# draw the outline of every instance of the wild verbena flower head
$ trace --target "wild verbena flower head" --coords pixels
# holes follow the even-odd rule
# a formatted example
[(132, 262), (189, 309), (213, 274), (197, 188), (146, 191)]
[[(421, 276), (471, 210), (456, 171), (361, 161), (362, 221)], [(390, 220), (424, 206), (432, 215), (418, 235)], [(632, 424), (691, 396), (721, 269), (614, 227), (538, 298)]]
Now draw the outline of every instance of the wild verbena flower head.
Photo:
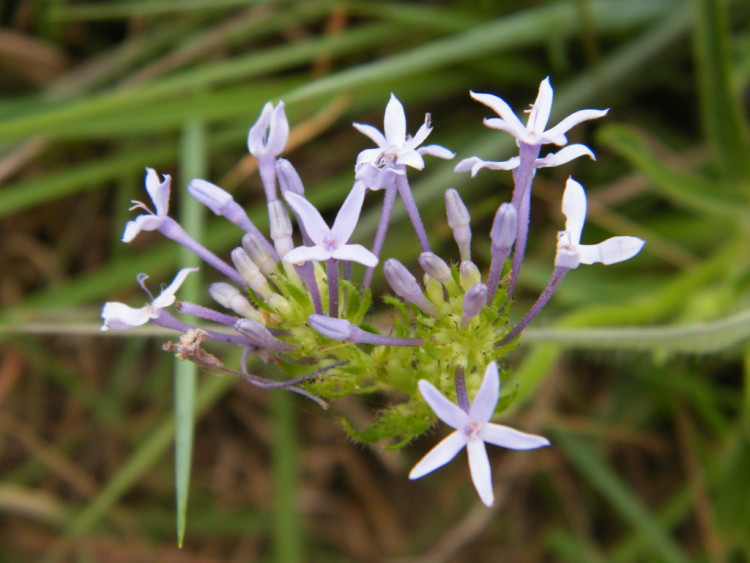
[[(215, 305), (177, 301), (176, 292), (193, 269), (182, 269), (169, 286), (142, 308), (109, 301), (102, 309), (103, 330), (124, 330), (150, 323), (182, 335), (164, 348), (208, 371), (232, 374), (257, 387), (287, 389), (327, 407), (326, 401), (355, 394), (385, 393), (389, 403), (364, 429), (344, 419), (344, 429), (354, 440), (403, 447), (440, 419), (455, 430), (415, 465), (409, 476), (414, 480), (446, 464), (466, 447), (472, 481), (484, 505), (494, 503), (486, 443), (519, 450), (548, 446), (547, 439), (491, 422), (495, 412), (510, 403), (510, 397), (498, 407), (500, 388), (498, 366), (516, 346), (523, 329), (545, 306), (566, 274), (583, 262), (610, 264), (631, 258), (644, 246), (641, 238), (616, 236), (595, 245), (580, 244), (587, 199), (581, 185), (570, 177), (561, 198), (566, 230), (559, 232), (557, 252), (548, 285), (517, 325), (510, 327), (512, 295), (523, 261), (530, 220), (531, 186), (539, 168), (562, 165), (579, 156), (595, 157), (586, 145), (567, 145), (566, 131), (580, 122), (604, 116), (608, 110), (581, 110), (547, 130), (553, 96), (548, 79), (543, 80), (525, 126), (500, 97), (472, 92), (472, 97), (493, 109), (499, 117), (484, 120), (486, 126), (513, 134), (520, 153), (501, 163), (468, 156), (458, 164), (455, 171), (513, 170), (514, 189), (510, 201), (499, 205), (490, 228), (472, 231), (471, 214), (456, 188), (445, 189), (446, 218), (458, 251), (442, 258), (432, 249), (429, 238), (436, 231), (425, 227), (405, 170), (423, 170), (425, 154), (449, 160), (455, 154), (440, 145), (422, 145), (433, 130), (429, 114), (413, 137), (408, 135), (404, 107), (392, 93), (386, 107), (383, 133), (371, 125), (353, 124), (377, 145), (357, 155), (353, 185), (340, 207), (331, 227), (307, 198), (303, 179), (290, 161), (281, 158), (290, 132), (283, 102), (266, 104), (248, 134), (248, 149), (256, 157), (267, 203), (270, 239), (252, 223), (234, 195), (203, 179), (189, 181), (188, 192), (213, 212), (240, 227), (237, 243), (223, 258), (204, 247), (168, 215), (171, 178), (147, 168), (145, 184), (154, 208), (135, 202), (145, 213), (127, 223), (122, 239), (129, 243), (140, 231), (156, 231), (190, 250), (224, 276), (211, 282), (206, 292)], [(371, 246), (349, 243), (359, 221), (367, 190), (383, 190), (382, 209)], [(399, 259), (381, 255), (397, 195), (415, 232), (398, 241)], [(201, 348), (208, 340), (238, 349), (239, 366), (226, 366), (218, 353)], [(482, 271), (472, 256), (472, 245), (490, 250), (489, 272)], [(274, 380), (252, 373), (274, 363), (286, 376)], [(370, 288), (376, 269), (390, 287), (375, 297)], [(195, 318), (195, 325), (178, 319), (167, 310), (174, 305), (183, 315)], [(561, 146), (559, 152), (539, 156), (543, 143)], [(417, 260), (422, 271), (419, 278), (411, 273)], [(288, 210), (296, 216), (296, 233)], [(352, 268), (352, 261), (366, 268)]]

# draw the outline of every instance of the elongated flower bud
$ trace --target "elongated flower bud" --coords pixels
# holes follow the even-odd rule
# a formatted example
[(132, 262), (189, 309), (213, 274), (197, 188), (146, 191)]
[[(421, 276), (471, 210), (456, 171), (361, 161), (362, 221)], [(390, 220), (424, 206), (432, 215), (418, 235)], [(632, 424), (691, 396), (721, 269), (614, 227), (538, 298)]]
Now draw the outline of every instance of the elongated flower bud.
[(288, 213), (281, 200), (275, 200), (268, 203), (268, 209), (271, 237), (274, 243), (279, 256), (283, 258), (294, 246), (292, 238), (292, 224)]
[(282, 195), (287, 191), (295, 193), (301, 196), (304, 196), (304, 187), (301, 178), (292, 164), (287, 159), (277, 159), (275, 164), (277, 179)]
[(515, 241), (518, 231), (518, 215), (515, 206), (509, 203), (502, 203), (498, 209), (495, 215), (490, 235), (492, 241), (491, 245), (493, 256), (497, 253), (505, 252), (506, 259)]
[(405, 338), (386, 336), (370, 333), (363, 330), (344, 319), (330, 317), (313, 313), (308, 319), (308, 324), (320, 334), (334, 340), (366, 344), (392, 346), (419, 346), (423, 344), (423, 340), (418, 338)]
[(471, 240), (470, 215), (457, 190), (452, 188), (445, 191), (446, 212), (448, 223), (453, 232), (455, 240), (459, 249), (460, 255), (462, 261), (467, 261), (471, 259), (470, 244)]
[(230, 256), (235, 267), (251, 289), (256, 293), (260, 295), (265, 299), (270, 294), (271, 289), (267, 281), (256, 264), (251, 259), (243, 248), (239, 247), (233, 250)]
[(217, 282), (209, 285), (209, 295), (218, 303), (224, 307), (231, 310), (244, 317), (260, 321), (260, 314), (241, 293), (238, 289), (231, 285), (223, 282)]
[(406, 301), (412, 303), (421, 309), (425, 313), (436, 317), (440, 315), (439, 310), (424, 296), (420, 287), (415, 277), (396, 259), (388, 259), (385, 263), (383, 268), (384, 274), (387, 280), (396, 294)]
[(462, 261), (459, 267), (459, 275), (461, 287), (466, 291), (481, 280), (481, 275), (477, 266), (471, 261)]
[(268, 329), (262, 323), (249, 319), (240, 319), (235, 324), (233, 328), (252, 343), (260, 346), (284, 352), (292, 351), (296, 347), (292, 344), (284, 342), (274, 337)]
[(488, 289), (486, 285), (481, 283), (477, 283), (465, 292), (462, 308), (461, 328), (465, 328), (474, 317), (479, 313), (486, 302), (487, 298)]
[(246, 234), (242, 239), (242, 247), (250, 258), (258, 267), (263, 274), (267, 276), (274, 273), (278, 270), (278, 264), (261, 240), (253, 234)]

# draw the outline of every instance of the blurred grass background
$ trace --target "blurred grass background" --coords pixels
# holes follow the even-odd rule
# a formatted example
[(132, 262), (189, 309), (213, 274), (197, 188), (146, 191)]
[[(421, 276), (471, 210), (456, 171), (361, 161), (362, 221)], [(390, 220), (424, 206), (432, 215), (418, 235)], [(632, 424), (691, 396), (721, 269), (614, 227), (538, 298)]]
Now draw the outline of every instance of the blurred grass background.
[[(750, 146), (746, 116), (750, 62), (749, 3), (702, 0), (401, 2), (322, 0), (278, 2), (223, 0), (76, 2), (19, 0), (1, 5), (0, 27), (0, 560), (151, 561), (495, 561), (750, 561), (750, 345), (750, 214)], [(144, 167), (173, 175), (173, 214), (181, 216), (211, 249), (224, 257), (239, 242), (237, 229), (195, 209), (182, 194), (191, 177), (201, 175), (233, 192), (262, 230), (266, 225), (261, 186), (245, 148), (246, 133), (266, 100), (284, 98), (293, 130), (287, 157), (298, 167), (312, 201), (333, 211), (351, 184), (354, 158), (370, 142), (351, 127), (352, 120), (380, 126), (390, 91), (403, 101), (412, 133), (429, 111), (436, 126), (429, 141), (447, 146), (461, 158), (473, 155), (495, 160), (511, 156), (512, 140), (480, 125), (487, 111), (469, 99), (468, 89), (497, 93), (519, 111), (533, 101), (540, 80), (549, 74), (556, 91), (553, 120), (582, 107), (613, 108), (606, 119), (574, 129), (570, 141), (589, 143), (599, 159), (541, 171), (535, 184), (531, 240), (514, 314), (521, 316), (551, 274), (563, 181), (571, 173), (589, 190), (590, 208), (584, 243), (617, 233), (649, 240), (639, 257), (618, 266), (581, 268), (570, 274), (507, 365), (515, 369), (520, 399), (510, 424), (551, 437), (553, 447), (532, 453), (492, 451), (497, 504), (490, 512), (476, 500), (465, 463), (458, 461), (416, 483), (407, 481), (408, 468), (442, 435), (443, 427), (401, 452), (354, 446), (336, 423), (337, 414), (367, 423), (372, 405), (346, 399), (327, 412), (288, 393), (270, 393), (207, 374), (177, 373), (182, 400), (194, 388), (197, 420), (192, 455), (189, 426), (179, 424), (180, 510), (188, 525), (182, 550), (176, 548), (173, 376), (173, 359), (159, 349), (165, 335), (98, 334), (101, 302), (118, 299), (136, 306), (146, 299), (134, 283), (137, 272), (149, 272), (154, 290), (187, 261), (171, 242), (145, 235), (129, 246), (119, 242), (131, 199), (144, 199)], [(451, 174), (452, 164), (428, 160), (426, 172), (410, 176), (436, 251), (457, 260), (444, 215), (442, 192), (457, 186), (472, 212), (476, 261), (487, 270), (491, 214), (510, 194), (510, 175), (482, 171), (476, 179)], [(417, 245), (406, 220), (391, 230), (384, 253), (414, 265)], [(370, 199), (356, 236), (365, 243), (374, 233), (380, 202)], [(187, 513), (187, 460), (193, 457)], [(205, 302), (205, 291), (187, 288)]]

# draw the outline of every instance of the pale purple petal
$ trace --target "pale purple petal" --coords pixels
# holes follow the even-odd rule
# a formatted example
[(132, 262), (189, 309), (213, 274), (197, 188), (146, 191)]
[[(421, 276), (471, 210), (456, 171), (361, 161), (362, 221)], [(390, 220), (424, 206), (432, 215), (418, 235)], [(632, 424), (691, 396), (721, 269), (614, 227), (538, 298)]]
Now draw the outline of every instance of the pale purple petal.
[(424, 167), (424, 161), (421, 155), (417, 151), (413, 150), (410, 150), (403, 153), (400, 153), (397, 159), (397, 164), (409, 166), (418, 170), (422, 170)]
[(439, 418), (445, 423), (453, 428), (463, 432), (464, 428), (469, 422), (468, 414), (455, 404), (450, 401), (431, 383), (421, 378), (418, 383), (419, 390), (428, 404)]
[(289, 125), (285, 113), (285, 107), (283, 101), (280, 101), (273, 111), (271, 118), (266, 140), (265, 153), (270, 155), (277, 156), (283, 152), (289, 135)]
[(136, 309), (119, 302), (108, 302), (104, 304), (101, 314), (104, 323), (99, 330), (106, 331), (111, 329), (118, 330), (128, 330), (132, 328), (146, 324), (152, 316), (153, 310), (148, 306)]
[(470, 439), (467, 444), (467, 451), (470, 471), (473, 483), (480, 498), (485, 505), (489, 507), (494, 503), (494, 496), (491, 477), (490, 465), (484, 442), (478, 439)]
[(170, 285), (162, 291), (162, 292), (157, 298), (153, 300), (152, 305), (153, 309), (159, 309), (167, 307), (173, 304), (176, 300), (175, 295), (176, 292), (184, 282), (188, 275), (198, 271), (198, 268), (184, 268), (179, 271)]
[(400, 101), (391, 92), (391, 96), (385, 110), (384, 129), (385, 138), (389, 146), (398, 147), (403, 147), (406, 137), (406, 119), (404, 109)]
[(283, 261), (293, 264), (310, 261), (324, 261), (329, 259), (332, 257), (332, 253), (321, 246), (299, 246), (289, 251), (282, 257)]
[(428, 155), (437, 157), (443, 159), (452, 159), (455, 155), (455, 153), (444, 147), (439, 145), (434, 144), (432, 145), (428, 145), (417, 149), (417, 152), (421, 155)]
[(581, 184), (569, 177), (566, 183), (562, 201), (562, 211), (566, 218), (565, 229), (570, 235), (572, 245), (577, 245), (580, 241), (583, 226), (585, 221), (587, 209), (587, 205), (585, 192)]
[(331, 234), (331, 231), (319, 212), (307, 199), (293, 192), (288, 191), (284, 193), (285, 199), (295, 213), (299, 222), (303, 225), (310, 238), (317, 244), (321, 244), (325, 238)]
[(164, 220), (164, 217), (153, 215), (139, 215), (133, 220), (129, 221), (126, 225), (122, 238), (122, 242), (129, 243), (142, 231), (149, 231), (158, 230)]
[(522, 129), (518, 129), (512, 124), (500, 118), (485, 118), (483, 122), (485, 126), (494, 129), (507, 132), (517, 139), (526, 141), (530, 137), (525, 127)]
[(536, 449), (550, 444), (549, 440), (541, 436), (523, 432), (506, 426), (490, 423), (483, 428), (479, 436), (484, 441), (491, 444), (509, 449), (520, 450)]
[(609, 109), (603, 110), (587, 109), (577, 111), (565, 118), (556, 126), (544, 132), (540, 140), (541, 143), (553, 143), (557, 145), (564, 145), (567, 141), (565, 133), (575, 126), (584, 121), (600, 118), (608, 114)]
[(369, 267), (373, 267), (377, 265), (378, 259), (372, 252), (363, 246), (358, 244), (341, 246), (334, 251), (332, 253), (331, 257), (343, 261), (351, 261), (359, 263)]
[(467, 443), (465, 435), (462, 432), (456, 431), (447, 436), (426, 454), (412, 469), (409, 475), (410, 480), (418, 479), (450, 462)]
[(581, 264), (592, 264), (598, 262), (608, 265), (624, 261), (629, 259), (639, 253), (646, 241), (639, 238), (630, 236), (617, 236), (606, 240), (596, 245), (579, 245), (578, 250)]
[(530, 112), (527, 125), (527, 129), (537, 135), (541, 134), (544, 130), (548, 122), (553, 100), (553, 91), (549, 81), (549, 76), (540, 83), (538, 95)]
[(158, 175), (153, 168), (147, 168), (145, 183), (147, 191), (154, 204), (156, 214), (162, 216), (168, 213), (171, 178), (169, 175), (165, 174), (161, 183), (159, 180)]
[(382, 133), (376, 128), (370, 125), (357, 123), (356, 122), (352, 124), (356, 129), (371, 139), (379, 148), (385, 148), (389, 145)]
[(355, 169), (365, 164), (373, 164), (375, 167), (383, 154), (383, 150), (379, 148), (363, 149), (358, 155), (356, 160)]
[(493, 360), (487, 367), (480, 387), (472, 403), (469, 414), (470, 419), (473, 423), (486, 424), (491, 418), (498, 402), (500, 385), (498, 371), (496, 363)]
[(587, 156), (593, 160), (597, 160), (594, 154), (586, 145), (580, 144), (572, 144), (567, 146), (555, 153), (551, 153), (542, 158), (536, 160), (535, 165), (538, 168), (559, 166), (567, 163), (581, 156)]
[[(526, 131), (526, 127), (518, 118), (515, 113), (505, 101), (497, 96), (484, 93), (476, 93), (470, 92), (472, 98), (489, 107), (499, 115), (505, 123), (507, 128), (505, 130), (515, 135), (514, 131), (523, 135)], [(488, 120), (484, 120), (486, 125)]]
[(267, 102), (263, 108), (261, 114), (256, 122), (249, 130), (247, 143), (249, 152), (257, 157), (264, 152), (267, 131), (269, 126), (274, 109), (271, 102)]
[(407, 140), (403, 147), (413, 149), (420, 146), (424, 142), (431, 132), (432, 128), (430, 125), (429, 115), (425, 115), (425, 120), (413, 138)]
[(330, 232), (334, 239), (341, 245), (346, 244), (350, 238), (358, 222), (365, 196), (365, 185), (361, 182), (356, 182), (340, 208)]

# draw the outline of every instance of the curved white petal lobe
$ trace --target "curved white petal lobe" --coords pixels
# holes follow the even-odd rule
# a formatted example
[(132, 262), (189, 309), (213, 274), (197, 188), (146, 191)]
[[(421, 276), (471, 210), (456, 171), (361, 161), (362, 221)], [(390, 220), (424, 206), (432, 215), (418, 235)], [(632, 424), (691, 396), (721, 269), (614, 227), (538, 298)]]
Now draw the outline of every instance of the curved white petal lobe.
[(466, 439), (463, 433), (456, 431), (446, 437), (433, 448), (414, 466), (409, 475), (410, 480), (418, 479), (451, 461), (466, 444)]
[(467, 451), (471, 476), (473, 483), (480, 498), (485, 505), (489, 507), (494, 503), (494, 496), (491, 477), (491, 473), (489, 460), (483, 440), (477, 439), (470, 439), (467, 444)]
[(491, 418), (498, 402), (500, 385), (498, 371), (496, 362), (492, 361), (487, 367), (480, 387), (471, 405), (469, 416), (473, 423), (477, 423), (486, 424)]
[(517, 450), (523, 450), (534, 449), (545, 446), (550, 444), (549, 440), (541, 436), (536, 435), (523, 432), (506, 426), (491, 423), (484, 427), (479, 437), (486, 442), (501, 447)]
[(283, 194), (286, 200), (297, 216), (298, 221), (302, 223), (311, 239), (317, 244), (321, 244), (325, 238), (330, 235), (331, 231), (318, 211), (307, 199), (293, 192), (288, 191)]
[(544, 130), (548, 122), (553, 100), (553, 92), (549, 80), (549, 76), (541, 82), (536, 100), (529, 114), (527, 128), (536, 135), (540, 135)]
[(389, 146), (398, 147), (403, 147), (406, 137), (406, 119), (404, 109), (400, 101), (391, 92), (391, 96), (385, 110), (384, 129), (385, 138)]
[(608, 265), (624, 261), (629, 259), (638, 254), (646, 242), (640, 238), (629, 236), (616, 236), (595, 245), (579, 245), (578, 249), (581, 263), (586, 264), (592, 264), (598, 262)]
[(455, 404), (448, 400), (434, 385), (423, 379), (418, 382), (419, 390), (428, 404), (439, 418), (445, 423), (455, 429), (463, 432), (464, 428), (469, 421), (468, 414)]
[(587, 208), (587, 204), (585, 192), (581, 184), (569, 177), (567, 181), (563, 196), (562, 205), (562, 211), (566, 218), (565, 230), (569, 233), (572, 245), (577, 245), (580, 241), (582, 231), (586, 216)]
[[(370, 125), (357, 123), (356, 122), (352, 124), (357, 130), (371, 139), (378, 147), (382, 149), (387, 147), (388, 143), (386, 139), (380, 131), (376, 128)], [(366, 149), (369, 150), (377, 150), (375, 149)]]
[(356, 262), (368, 267), (373, 267), (377, 265), (378, 259), (372, 252), (363, 246), (358, 244), (351, 245), (347, 244), (338, 248), (333, 252), (331, 257), (339, 260)]
[(339, 244), (345, 244), (351, 236), (356, 226), (359, 219), (365, 195), (365, 185), (361, 182), (356, 182), (340, 208), (331, 230), (331, 234)]

